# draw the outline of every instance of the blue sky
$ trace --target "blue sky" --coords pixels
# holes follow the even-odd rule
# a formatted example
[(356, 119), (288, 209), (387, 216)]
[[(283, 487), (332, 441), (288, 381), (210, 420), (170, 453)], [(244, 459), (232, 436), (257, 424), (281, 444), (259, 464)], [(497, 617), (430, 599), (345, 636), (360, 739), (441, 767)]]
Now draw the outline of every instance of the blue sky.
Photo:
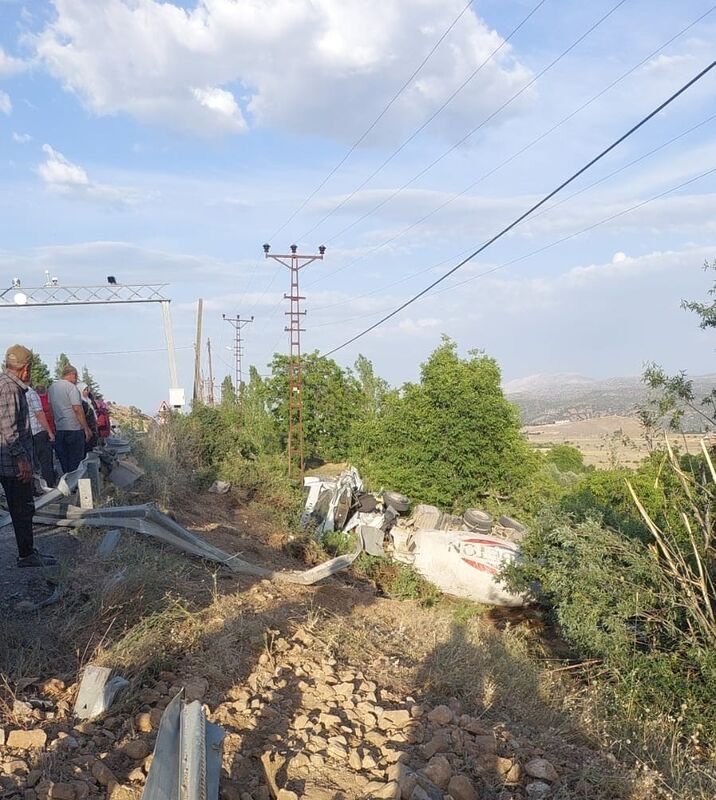
[[(0, 283), (42, 284), (46, 268), (64, 284), (103, 283), (111, 273), (123, 282), (168, 282), (181, 382), (190, 394), (196, 300), (205, 298), (205, 336), (211, 336), (219, 378), (230, 369), (232, 332), (220, 315), (255, 315), (247, 334), (246, 359), (264, 371), (272, 352), (286, 349), (282, 295), (289, 288), (287, 271), (261, 257), (264, 240), (283, 252), (294, 241), (307, 253), (325, 243), (327, 256), (301, 273), (307, 312), (304, 348), (325, 351), (343, 342), (439, 275), (520, 213), (712, 60), (716, 18), (710, 3), (626, 0), (543, 76), (535, 77), (618, 3), (545, 0), (506, 45), (502, 42), (538, 2), (475, 1), (368, 137), (295, 219), (271, 238), (381, 111), (464, 7), (467, 0), (215, 0), (158, 3), (154, 0), (62, 0), (51, 3), (0, 0)], [(536, 373), (577, 372), (596, 377), (639, 373), (647, 359), (696, 373), (713, 371), (713, 334), (699, 330), (693, 316), (680, 309), (681, 298), (703, 298), (713, 279), (701, 266), (716, 255), (716, 177), (707, 173), (716, 166), (716, 70), (573, 186), (565, 201), (522, 225), (429, 295), (335, 358), (348, 365), (363, 351), (392, 384), (416, 377), (420, 363), (447, 332), (465, 350), (481, 347), (499, 360), (506, 380)], [(168, 376), (158, 307), (7, 309), (0, 321), (0, 342), (23, 341), (53, 363), (60, 350), (91, 369), (109, 398), (153, 410), (167, 394)], [(362, 189), (346, 200), (502, 43), (501, 48), (437, 117)], [(631, 69), (631, 73), (543, 139), (531, 143)], [(478, 126), (477, 132), (402, 191), (395, 192)]]

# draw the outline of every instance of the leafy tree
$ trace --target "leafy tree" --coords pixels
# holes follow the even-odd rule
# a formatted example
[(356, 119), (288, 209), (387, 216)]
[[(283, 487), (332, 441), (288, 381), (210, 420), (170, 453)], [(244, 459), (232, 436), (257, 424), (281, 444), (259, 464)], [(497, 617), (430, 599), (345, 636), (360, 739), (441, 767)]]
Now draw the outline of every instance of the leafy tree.
[(34, 387), (44, 386), (47, 387), (51, 383), (52, 379), (49, 368), (39, 355), (33, 351), (33, 357), (31, 373), (31, 382)]
[[(685, 411), (689, 410), (697, 414), (702, 420), (707, 431), (716, 428), (716, 388), (712, 389), (704, 398), (696, 398), (692, 382), (683, 370), (671, 377), (656, 363), (647, 363), (642, 377), (643, 381), (656, 395), (639, 409), (639, 416), (647, 431), (654, 430), (664, 418), (673, 430), (680, 430)], [(716, 281), (707, 294), (713, 299), (705, 303), (682, 300), (681, 307), (694, 312), (700, 317), (701, 329), (716, 327)], [(716, 260), (710, 263), (706, 261), (703, 267), (707, 270), (716, 270)]]
[(500, 386), (500, 370), (495, 360), (473, 350), (466, 359), (459, 358), (456, 343), (445, 337), (443, 342), (422, 366), (420, 384), (405, 383), (401, 393), (387, 396), (385, 410), (372, 425), (367, 426), (362, 459), (372, 480), (423, 501), (445, 507), (464, 507), (481, 502), (486, 496), (509, 494), (523, 484), (539, 460), (520, 434), (518, 409), (505, 399)]
[(386, 399), (390, 391), (389, 383), (376, 375), (371, 361), (360, 353), (353, 367), (363, 395), (363, 400), (366, 412), (371, 417), (376, 417), (383, 411)]
[(221, 384), (221, 400), (222, 404), (227, 403), (235, 403), (236, 397), (235, 388), (231, 377), (228, 374), (223, 380)]
[(545, 455), (546, 461), (553, 464), (562, 472), (571, 472), (575, 473), (584, 472), (586, 468), (585, 466), (582, 452), (578, 448), (565, 444), (561, 444), (552, 447)]
[(89, 371), (86, 365), (84, 365), (82, 370), (81, 381), (87, 385), (91, 393), (97, 398), (102, 398), (102, 395), (99, 386)]
[[(713, 299), (705, 303), (682, 300), (681, 307), (694, 312), (700, 317), (700, 328), (705, 329), (711, 327), (716, 327), (716, 281), (713, 287), (708, 291), (708, 295)], [(710, 264), (707, 259), (703, 265), (705, 270), (716, 270), (716, 258)]]
[[(354, 424), (360, 413), (362, 396), (360, 385), (351, 372), (342, 368), (334, 360), (321, 357), (315, 352), (303, 356), (302, 363), (303, 391), (303, 418), (305, 455), (307, 459), (337, 460), (346, 458), (350, 451)], [(272, 376), (265, 382), (267, 403), (279, 427), (284, 445), (287, 439), (288, 425), (288, 399), (289, 391), (288, 374), (289, 358), (276, 353), (270, 365)]]
[(55, 378), (58, 379), (62, 378), (64, 369), (71, 363), (68, 356), (64, 353), (60, 353), (58, 357), (56, 362), (55, 373)]

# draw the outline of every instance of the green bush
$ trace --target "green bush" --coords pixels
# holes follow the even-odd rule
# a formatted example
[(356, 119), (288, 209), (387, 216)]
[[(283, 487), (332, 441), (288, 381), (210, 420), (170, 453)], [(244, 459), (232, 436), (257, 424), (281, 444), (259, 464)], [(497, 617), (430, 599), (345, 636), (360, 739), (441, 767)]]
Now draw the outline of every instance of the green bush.
[(560, 472), (565, 473), (578, 473), (587, 471), (582, 452), (575, 447), (566, 444), (554, 445), (544, 456), (547, 462), (555, 465)]
[(356, 443), (356, 459), (375, 486), (383, 485), (404, 493), (419, 501), (449, 508), (462, 508), (482, 503), (487, 496), (511, 494), (525, 483), (538, 463), (538, 457), (521, 436), (518, 410), (504, 398), (500, 385), (500, 372), (496, 361), (475, 351), (465, 359), (459, 358), (456, 343), (446, 339), (422, 366), (420, 384), (405, 384), (400, 393), (387, 396), (380, 415), (366, 423)]
[(712, 742), (716, 741), (716, 650), (692, 633), (681, 584), (675, 581), (651, 548), (637, 539), (631, 539), (592, 520), (577, 523), (552, 517), (533, 529), (522, 544), (523, 562), (506, 570), (507, 581), (518, 591), (538, 584), (544, 600), (551, 606), (564, 636), (583, 658), (601, 658), (613, 684), (616, 702), (638, 706), (679, 720), (682, 736), (692, 736), (701, 730)]

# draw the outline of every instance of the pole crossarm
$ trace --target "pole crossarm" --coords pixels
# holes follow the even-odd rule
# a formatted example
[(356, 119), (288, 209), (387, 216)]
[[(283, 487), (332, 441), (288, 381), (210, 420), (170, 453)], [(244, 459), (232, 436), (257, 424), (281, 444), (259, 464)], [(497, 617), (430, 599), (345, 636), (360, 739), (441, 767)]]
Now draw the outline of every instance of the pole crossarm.
[(72, 286), (48, 285), (37, 287), (28, 287), (14, 286), (0, 291), (0, 308), (18, 307), (112, 304), (149, 303), (161, 303), (170, 302), (164, 291), (168, 284), (143, 284), (137, 285), (115, 284), (105, 284), (93, 286)]

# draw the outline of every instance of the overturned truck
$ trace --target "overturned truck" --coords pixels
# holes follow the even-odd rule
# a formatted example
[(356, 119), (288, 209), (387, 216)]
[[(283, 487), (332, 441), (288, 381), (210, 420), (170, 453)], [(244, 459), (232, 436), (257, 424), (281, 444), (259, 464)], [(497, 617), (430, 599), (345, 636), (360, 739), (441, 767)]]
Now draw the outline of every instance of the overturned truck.
[(303, 528), (314, 532), (318, 538), (336, 530), (347, 536), (355, 532), (357, 543), (355, 555), (364, 550), (370, 554), (387, 556), (400, 563), (411, 565), (422, 576), (446, 594), (496, 606), (521, 606), (529, 602), (529, 595), (512, 592), (500, 578), (502, 568), (520, 559), (520, 543), (527, 529), (518, 522), (503, 515), (496, 523), (489, 514), (478, 509), (469, 509), (461, 516), (444, 513), (434, 506), (419, 504), (412, 509), (409, 498), (395, 492), (385, 491), (375, 494), (367, 492), (357, 471), (350, 467), (334, 479), (304, 478), (304, 485), (308, 492), (301, 522)]

